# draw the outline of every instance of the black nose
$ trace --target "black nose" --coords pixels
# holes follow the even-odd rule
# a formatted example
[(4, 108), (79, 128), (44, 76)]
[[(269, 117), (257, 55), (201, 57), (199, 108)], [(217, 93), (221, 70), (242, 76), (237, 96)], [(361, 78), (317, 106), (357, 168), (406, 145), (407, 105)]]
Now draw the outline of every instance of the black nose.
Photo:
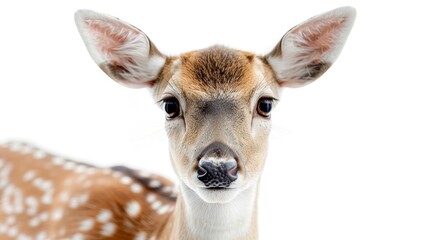
[(203, 159), (199, 161), (198, 168), (198, 174), (197, 178), (204, 183), (206, 187), (211, 188), (222, 188), (229, 187), (230, 184), (237, 179), (238, 168), (236, 160), (229, 160), (225, 162), (216, 162), (208, 161)]

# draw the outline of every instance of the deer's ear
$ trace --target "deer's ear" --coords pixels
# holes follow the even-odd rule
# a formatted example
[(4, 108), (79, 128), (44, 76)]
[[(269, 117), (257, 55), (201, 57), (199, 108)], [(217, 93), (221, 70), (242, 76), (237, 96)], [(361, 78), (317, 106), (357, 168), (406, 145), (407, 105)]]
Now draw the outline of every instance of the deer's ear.
[(75, 13), (75, 21), (80, 34), (91, 56), (101, 69), (114, 80), (126, 86), (134, 88), (149, 87), (154, 85), (158, 75), (165, 63), (166, 57), (158, 51), (145, 34), (137, 28), (118, 19), (113, 17), (88, 10), (80, 10)]
[(272, 52), (265, 56), (267, 61), (271, 66), (275, 73), (280, 85), (286, 87), (298, 87), (303, 86), (317, 79), (332, 65), (339, 55), (344, 45), (352, 27), (355, 19), (356, 13), (355, 9), (351, 7), (342, 7), (314, 17), (293, 28), (286, 33)]

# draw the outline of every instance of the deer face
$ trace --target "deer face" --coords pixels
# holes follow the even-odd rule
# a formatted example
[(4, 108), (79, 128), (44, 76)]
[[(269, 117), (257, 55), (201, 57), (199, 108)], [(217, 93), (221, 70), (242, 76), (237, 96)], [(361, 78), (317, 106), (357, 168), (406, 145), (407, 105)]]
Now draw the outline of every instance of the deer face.
[(268, 135), (270, 130), (270, 114), (278, 96), (277, 85), (271, 72), (260, 59), (252, 54), (222, 47), (216, 46), (203, 50), (185, 54), (173, 60), (171, 64), (164, 71), (170, 72), (170, 78), (164, 78), (168, 83), (162, 84), (156, 95), (166, 113), (166, 128), (169, 139), (172, 163), (177, 174), (185, 184), (207, 202), (222, 202), (231, 200), (241, 190), (257, 182), (263, 167), (267, 150)]
[(166, 131), (169, 139), (171, 162), (183, 186), (194, 192), (203, 200), (210, 203), (222, 203), (229, 202), (248, 187), (256, 185), (262, 172), (267, 152), (271, 112), (279, 96), (279, 88), (284, 87), (298, 87), (308, 84), (323, 74), (338, 56), (353, 24), (355, 16), (354, 9), (345, 7), (315, 17), (291, 29), (281, 40), (271, 53), (264, 56), (256, 56), (250, 53), (217, 46), (206, 49), (183, 54), (177, 57), (167, 57), (160, 53), (146, 35), (136, 28), (115, 18), (86, 10), (77, 11), (76, 20), (79, 30), (91, 55), (98, 65), (113, 79), (124, 85), (131, 87), (150, 87), (154, 97), (166, 114)]

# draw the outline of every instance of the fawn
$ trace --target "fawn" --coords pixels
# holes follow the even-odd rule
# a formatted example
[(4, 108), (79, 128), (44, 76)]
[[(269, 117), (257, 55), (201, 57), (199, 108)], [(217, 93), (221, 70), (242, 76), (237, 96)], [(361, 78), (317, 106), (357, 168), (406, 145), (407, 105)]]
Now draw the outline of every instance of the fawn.
[(116, 18), (87, 10), (80, 10), (75, 15), (77, 27), (91, 56), (102, 70), (114, 80), (128, 87), (150, 89), (154, 99), (166, 113), (165, 127), (168, 136), (171, 162), (178, 177), (177, 193), (171, 181), (160, 176), (123, 167), (100, 168), (53, 155), (26, 143), (12, 142), (0, 145), (0, 239), (38, 240), (47, 239), (87, 240), (94, 239), (128, 239), (133, 240), (156, 239), (247, 239), (258, 239), (257, 216), (257, 204), (259, 181), (265, 162), (267, 151), (271, 112), (279, 98), (281, 87), (302, 87), (320, 77), (338, 57), (353, 25), (356, 13), (352, 7), (342, 7), (314, 17), (289, 30), (270, 53), (260, 56), (247, 52), (220, 46), (189, 52), (176, 57), (163, 55), (142, 31)]

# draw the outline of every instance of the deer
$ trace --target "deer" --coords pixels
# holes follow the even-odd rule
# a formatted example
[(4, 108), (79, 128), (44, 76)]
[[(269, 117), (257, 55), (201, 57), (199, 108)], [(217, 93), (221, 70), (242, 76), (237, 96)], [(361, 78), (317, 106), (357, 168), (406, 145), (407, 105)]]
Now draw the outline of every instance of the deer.
[(6, 142), (0, 146), (0, 239), (38, 240), (53, 239), (84, 240), (106, 239), (141, 240), (239, 239), (258, 240), (258, 190), (268, 151), (268, 140), (271, 127), (271, 112), (279, 101), (281, 90), (288, 87), (295, 88), (307, 85), (320, 77), (337, 60), (354, 23), (356, 12), (353, 7), (341, 7), (313, 17), (289, 30), (271, 52), (261, 55), (217, 45), (175, 56), (164, 56), (141, 30), (112, 16), (88, 10), (78, 10), (75, 15), (75, 22), (86, 47), (94, 61), (110, 78), (127, 87), (149, 89), (155, 102), (165, 113), (165, 128), (169, 143), (170, 161), (178, 179), (177, 184), (159, 175), (147, 171), (131, 169), (125, 166), (99, 167), (62, 157), (25, 142)]

